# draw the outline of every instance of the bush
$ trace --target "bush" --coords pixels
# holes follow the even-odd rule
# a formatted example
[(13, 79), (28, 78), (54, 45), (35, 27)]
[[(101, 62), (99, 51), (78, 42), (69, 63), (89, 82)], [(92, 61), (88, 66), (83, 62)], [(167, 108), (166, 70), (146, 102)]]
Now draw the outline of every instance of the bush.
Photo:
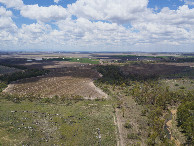
[(7, 94), (3, 96), (6, 98), (4, 99), (8, 99), (6, 100), (11, 101), (15, 103), (21, 103), (22, 99), (23, 98), (18, 97), (20, 96)]
[(124, 127), (128, 129), (132, 128), (132, 126), (129, 121), (125, 123), (124, 126)]
[(190, 101), (192, 102), (186, 102), (182, 104), (178, 107), (177, 114), (178, 127), (179, 125), (183, 130), (188, 139), (188, 143), (194, 144), (194, 121), (193, 123), (194, 119), (194, 101)]
[(185, 87), (181, 86), (180, 89), (185, 89)]
[(140, 139), (140, 137), (135, 133), (130, 133), (132, 134), (128, 134), (127, 137), (129, 139)]
[(0, 82), (0, 92), (2, 92), (5, 87), (6, 89), (7, 85), (5, 82)]
[(146, 116), (147, 110), (142, 110), (141, 113), (142, 116)]
[(11, 74), (8, 75), (8, 74), (1, 76), (0, 75), (0, 80), (4, 82), (9, 83), (13, 81), (16, 81), (22, 79), (34, 77), (40, 76), (45, 74), (48, 73), (48, 70), (31, 69), (30, 69), (28, 69), (22, 72), (18, 72)]
[(42, 98), (41, 101), (43, 103), (52, 103), (52, 98)]

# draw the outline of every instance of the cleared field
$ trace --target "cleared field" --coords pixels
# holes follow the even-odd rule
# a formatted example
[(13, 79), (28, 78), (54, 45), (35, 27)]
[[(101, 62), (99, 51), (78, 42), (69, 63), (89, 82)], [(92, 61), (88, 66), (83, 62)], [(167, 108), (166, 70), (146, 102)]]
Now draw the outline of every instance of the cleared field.
[(19, 69), (13, 68), (8, 67), (0, 65), (0, 75), (8, 74), (20, 71)]
[(109, 145), (113, 146), (116, 145), (116, 137), (115, 132), (116, 128), (114, 124), (113, 115), (113, 109), (110, 101), (91, 101), (87, 100), (83, 101), (78, 101), (68, 100), (62, 103), (57, 103), (53, 104), (49, 103), (44, 103), (40, 100), (31, 102), (27, 100), (23, 101), (20, 103), (16, 103), (0, 98), (0, 145), (65, 145), (70, 146), (75, 145), (92, 145), (96, 146), (101, 145)]
[(52, 97), (56, 95), (61, 96), (59, 97), (70, 96), (80, 96), (86, 99), (107, 98), (107, 95), (98, 88), (93, 84), (93, 79), (98, 78), (99, 76), (98, 72), (95, 71), (90, 68), (66, 68), (62, 69), (58, 69), (52, 70), (50, 74), (45, 76), (26, 79), (25, 79), (11, 84), (3, 91), (12, 94), (16, 94), (21, 96), (26, 95), (31, 95), (41, 97)]
[(27, 68), (31, 68), (35, 69), (33, 68), (42, 69), (53, 69), (57, 68), (72, 67), (77, 67), (86, 66), (86, 64), (77, 62), (73, 62), (61, 61), (44, 61), (42, 62), (33, 62), (21, 63), (18, 65), (26, 66)]

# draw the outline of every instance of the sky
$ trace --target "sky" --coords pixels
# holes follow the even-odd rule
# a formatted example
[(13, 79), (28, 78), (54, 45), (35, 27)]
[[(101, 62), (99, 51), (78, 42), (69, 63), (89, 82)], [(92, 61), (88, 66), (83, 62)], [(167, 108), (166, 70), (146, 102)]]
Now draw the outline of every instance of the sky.
[(194, 52), (194, 0), (0, 0), (0, 51), (83, 51), (100, 52), (104, 51), (109, 52), (129, 52), (133, 51), (152, 52)]

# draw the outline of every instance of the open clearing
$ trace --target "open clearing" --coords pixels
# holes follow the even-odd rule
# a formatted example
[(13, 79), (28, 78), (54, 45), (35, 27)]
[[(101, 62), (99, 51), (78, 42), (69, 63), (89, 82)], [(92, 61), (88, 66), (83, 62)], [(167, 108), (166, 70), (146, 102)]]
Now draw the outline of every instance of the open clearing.
[(52, 97), (56, 95), (61, 96), (59, 97), (66, 96), (80, 96), (86, 99), (107, 98), (107, 95), (98, 88), (93, 84), (93, 79), (98, 78), (99, 76), (98, 72), (95, 71), (90, 68), (65, 68), (63, 69), (56, 69), (52, 70), (49, 74), (44, 76), (33, 78), (21, 80), (13, 83), (9, 85), (7, 89), (4, 90), (4, 92), (14, 94), (21, 95), (19, 96), (26, 95), (30, 95), (42, 97)]
[(40, 101), (35, 101), (31, 102), (27, 100), (23, 101), (20, 103), (16, 103), (0, 98), (0, 104), (1, 102), (0, 111), (0, 145), (65, 145), (69, 146), (78, 145), (91, 145), (95, 146), (102, 145), (108, 145), (115, 146), (116, 142), (115, 127), (113, 117), (113, 109), (110, 101), (88, 101), (90, 100), (78, 101), (68, 100), (62, 103), (42, 103), (40, 99)]

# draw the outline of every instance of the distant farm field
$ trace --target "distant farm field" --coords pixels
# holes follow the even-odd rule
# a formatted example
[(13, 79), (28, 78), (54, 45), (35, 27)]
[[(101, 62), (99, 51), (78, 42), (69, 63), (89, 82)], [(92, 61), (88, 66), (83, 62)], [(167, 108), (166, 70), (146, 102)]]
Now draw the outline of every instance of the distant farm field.
[(84, 63), (95, 64), (99, 64), (99, 60), (95, 60), (90, 58), (51, 58), (47, 59), (43, 59), (45, 60), (60, 61), (64, 61), (75, 62)]

